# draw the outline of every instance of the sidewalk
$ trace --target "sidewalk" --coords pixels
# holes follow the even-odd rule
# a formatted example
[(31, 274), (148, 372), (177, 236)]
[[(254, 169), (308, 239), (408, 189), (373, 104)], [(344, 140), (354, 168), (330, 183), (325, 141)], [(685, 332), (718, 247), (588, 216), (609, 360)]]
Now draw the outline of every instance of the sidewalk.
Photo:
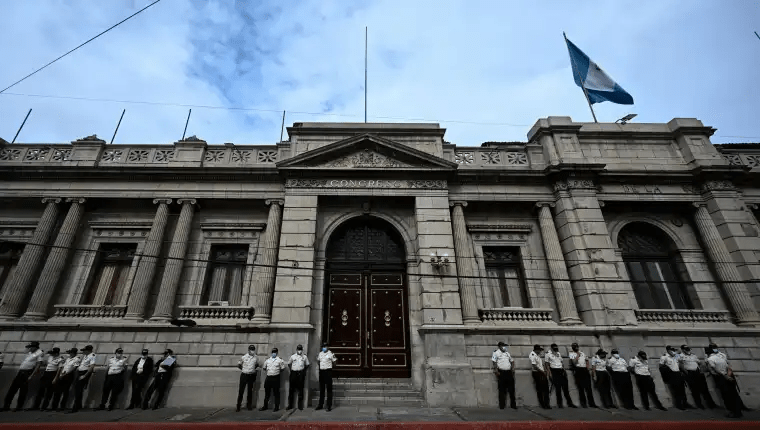
[[(164, 408), (156, 410), (130, 410), (98, 411), (84, 410), (74, 414), (33, 412), (0, 412), (0, 428), (5, 428), (7, 423), (25, 424), (25, 428), (93, 428), (92, 423), (114, 423), (107, 428), (174, 428), (173, 424), (178, 424), (178, 428), (215, 428), (214, 424), (224, 424), (218, 427), (230, 428), (226, 423), (251, 424), (258, 421), (267, 428), (287, 428), (288, 423), (300, 428), (381, 428), (387, 423), (389, 428), (402, 428), (397, 423), (419, 429), (424, 422), (447, 424), (433, 426), (438, 430), (445, 428), (520, 428), (522, 423), (534, 429), (545, 427), (539, 424), (544, 422), (547, 428), (578, 428), (589, 429), (613, 422), (620, 424), (617, 429), (627, 428), (635, 422), (647, 421), (645, 428), (661, 427), (671, 429), (685, 427), (704, 428), (709, 420), (713, 429), (715, 421), (722, 421), (732, 429), (760, 427), (760, 411), (746, 412), (743, 419), (731, 420), (724, 417), (725, 409), (699, 410), (640, 411), (571, 408), (544, 410), (536, 407), (524, 406), (516, 410), (489, 408), (414, 408), (375, 406), (341, 406), (330, 411), (310, 409), (273, 412), (256, 410), (235, 412), (234, 408)], [(500, 425), (494, 421), (511, 422), (510, 426)], [(72, 423), (83, 423), (87, 426), (77, 426)], [(201, 423), (206, 425), (189, 425), (189, 423)], [(643, 428), (641, 424), (629, 428)], [(149, 426), (136, 424), (150, 422)], [(34, 422), (40, 426), (28, 426)], [(303, 426), (312, 423), (313, 427)]]

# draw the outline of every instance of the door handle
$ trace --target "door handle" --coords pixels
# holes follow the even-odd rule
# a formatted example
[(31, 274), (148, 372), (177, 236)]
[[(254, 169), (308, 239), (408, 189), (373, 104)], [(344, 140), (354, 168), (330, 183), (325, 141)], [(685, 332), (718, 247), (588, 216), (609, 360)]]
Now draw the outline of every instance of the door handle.
[(367, 335), (366, 339), (369, 343), (370, 337), (370, 333), (371, 332), (367, 331)]

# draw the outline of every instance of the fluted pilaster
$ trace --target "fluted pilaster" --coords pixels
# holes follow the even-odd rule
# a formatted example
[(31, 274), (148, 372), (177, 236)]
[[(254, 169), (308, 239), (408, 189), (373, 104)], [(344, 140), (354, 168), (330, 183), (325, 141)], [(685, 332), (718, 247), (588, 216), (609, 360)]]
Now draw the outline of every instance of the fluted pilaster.
[(176, 227), (165, 268), (154, 313), (151, 320), (171, 320), (176, 296), (176, 292), (184, 263), (191, 226), (194, 213), (195, 199), (180, 199), (176, 202), (182, 205), (180, 215)]
[(736, 317), (736, 325), (760, 325), (760, 319), (747, 289), (741, 278), (737, 268), (730, 255), (721, 236), (704, 203), (695, 203), (696, 208), (695, 220), (708, 254), (714, 265)]
[(152, 283), (167, 221), (168, 209), (171, 199), (155, 199), (153, 204), (159, 204), (154, 220), (146, 240), (142, 253), (142, 258), (139, 264), (135, 278), (129, 298), (127, 311), (125, 319), (140, 321), (144, 319), (145, 307)]
[(550, 208), (554, 203), (542, 202), (537, 204), (539, 211), (539, 223), (545, 252), (552, 281), (552, 285), (557, 305), (560, 318), (560, 323), (568, 325), (575, 324), (581, 324), (578, 314), (568, 273)]
[(285, 204), (283, 200), (267, 200), (266, 202), (270, 207), (267, 222), (266, 230), (263, 236), (262, 250), (259, 269), (258, 271), (259, 275), (256, 281), (255, 288), (255, 311), (252, 322), (257, 323), (269, 323), (271, 316), (272, 299), (275, 283), (275, 278), (282, 217), (282, 211), (281, 206)]
[(450, 203), (453, 208), (451, 217), (452, 223), (456, 257), (456, 262), (462, 309), (463, 323), (480, 323), (477, 310), (476, 294), (474, 278), (474, 273), (472, 269), (472, 265), (474, 254), (467, 237), (467, 231), (466, 224), (463, 212), (463, 207), (467, 205), (467, 202), (455, 201)]
[(54, 227), (60, 210), (59, 205), (61, 198), (43, 198), (41, 202), (46, 204), (45, 210), (36, 227), (32, 237), (25, 246), (15, 272), (9, 282), (5, 297), (0, 310), (0, 318), (5, 320), (17, 318), (21, 312), (20, 307), (28, 296), (31, 284), (42, 259), (50, 234)]

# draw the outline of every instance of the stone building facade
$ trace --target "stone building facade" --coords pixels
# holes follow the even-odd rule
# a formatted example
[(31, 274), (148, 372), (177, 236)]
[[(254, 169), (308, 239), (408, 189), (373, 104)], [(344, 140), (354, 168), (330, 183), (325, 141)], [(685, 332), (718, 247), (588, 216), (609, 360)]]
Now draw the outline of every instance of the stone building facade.
[[(691, 344), (696, 351), (714, 340), (728, 353), (749, 405), (757, 405), (759, 367), (760, 247), (760, 145), (712, 145), (713, 129), (694, 119), (675, 119), (665, 124), (576, 123), (566, 116), (538, 119), (525, 142), (488, 142), (478, 147), (460, 147), (444, 140), (445, 130), (434, 124), (295, 123), (288, 128), (289, 140), (273, 145), (211, 145), (194, 137), (168, 145), (109, 145), (94, 136), (63, 144), (0, 144), (0, 346), (6, 357), (0, 383), (8, 383), (28, 341), (39, 340), (44, 348), (94, 345), (100, 364), (119, 346), (134, 359), (144, 346), (157, 356), (167, 347), (175, 351), (179, 363), (167, 404), (232, 406), (237, 393), (237, 359), (254, 343), (263, 359), (273, 346), (289, 357), (299, 342), (313, 358), (324, 340), (339, 357), (337, 372), (343, 379), (337, 402), (418, 402), (430, 405), (497, 405), (496, 381), (490, 370), (490, 357), (498, 340), (507, 342), (516, 361), (518, 394), (524, 404), (537, 404), (526, 357), (534, 344), (559, 343), (564, 354), (573, 340), (587, 353), (617, 347), (627, 359), (643, 348), (652, 358), (662, 355), (665, 345)], [(105, 371), (99, 370), (90, 389), (89, 402), (97, 400)], [(169, 322), (176, 318), (196, 321), (195, 327), (177, 327)], [(373, 378), (382, 378), (386, 385), (372, 392)], [(308, 385), (314, 390), (317, 370), (312, 367)], [(658, 377), (657, 388), (666, 399), (670, 397)]]

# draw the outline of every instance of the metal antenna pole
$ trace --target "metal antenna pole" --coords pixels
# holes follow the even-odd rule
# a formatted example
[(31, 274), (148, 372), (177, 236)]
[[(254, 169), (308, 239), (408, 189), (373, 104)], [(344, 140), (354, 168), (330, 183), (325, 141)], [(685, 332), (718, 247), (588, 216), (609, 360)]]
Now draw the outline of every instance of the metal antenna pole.
[(110, 142), (110, 144), (113, 144), (114, 140), (119, 128), (121, 122), (125, 113), (125, 109), (124, 109), (118, 122), (112, 138)]
[(281, 132), (280, 141), (278, 142), (282, 142), (284, 130), (285, 116), (285, 109), (283, 112), (282, 124), (281, 128)]
[(185, 127), (183, 132), (182, 139), (183, 141), (185, 138), (185, 136), (186, 132), (190, 117), (192, 109), (189, 109), (188, 116), (187, 118)]
[(759, 40), (760, 38), (760, 36), (757, 32), (757, 31), (754, 32), (755, 34), (758, 38)]
[(364, 122), (367, 123), (367, 49), (368, 31), (368, 27), (365, 27), (365, 113), (365, 118)]
[(30, 108), (26, 116), (18, 130), (11, 143), (15, 143), (15, 141), (26, 122), (32, 110), (31, 108)]
[[(588, 95), (587, 91), (585, 87), (585, 83), (573, 60), (571, 54), (571, 63), (573, 67), (581, 82), (581, 86), (590, 109), (595, 123), (598, 123), (597, 119)], [(566, 42), (566, 47), (568, 41), (564, 32), (563, 31), (563, 36)], [(569, 45), (568, 50), (569, 52)]]

